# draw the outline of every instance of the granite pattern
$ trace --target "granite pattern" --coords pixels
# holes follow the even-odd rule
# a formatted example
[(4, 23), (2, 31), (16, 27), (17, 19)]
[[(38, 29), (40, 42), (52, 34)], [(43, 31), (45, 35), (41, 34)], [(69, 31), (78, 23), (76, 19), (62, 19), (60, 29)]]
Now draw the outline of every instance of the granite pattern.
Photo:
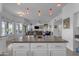
[(28, 40), (28, 38), (20, 40), (12, 40), (7, 42), (14, 43), (67, 43), (68, 41), (61, 39), (63, 38), (58, 37), (54, 37), (50, 38), (51, 37), (41, 38), (32, 38), (34, 37), (30, 38)]

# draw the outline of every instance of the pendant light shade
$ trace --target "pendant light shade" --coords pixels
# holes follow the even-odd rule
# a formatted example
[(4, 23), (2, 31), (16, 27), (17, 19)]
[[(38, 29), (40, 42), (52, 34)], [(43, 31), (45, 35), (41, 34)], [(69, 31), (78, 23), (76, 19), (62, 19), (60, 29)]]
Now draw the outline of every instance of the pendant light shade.
[(17, 5), (20, 5), (21, 4), (21, 0), (16, 0)]
[(53, 11), (51, 7), (48, 11), (49, 15), (50, 16), (51, 16)]
[(38, 10), (38, 16), (41, 16), (41, 12), (42, 11)]
[(29, 15), (30, 13), (30, 9), (28, 7), (26, 10), (26, 15)]

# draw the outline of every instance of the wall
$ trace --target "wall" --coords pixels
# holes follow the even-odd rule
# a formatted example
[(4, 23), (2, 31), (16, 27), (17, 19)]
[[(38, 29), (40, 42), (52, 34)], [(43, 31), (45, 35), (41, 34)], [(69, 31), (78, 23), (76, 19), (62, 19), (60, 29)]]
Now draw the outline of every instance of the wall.
[[(2, 9), (2, 4), (0, 2), (0, 14), (1, 16)], [(1, 17), (0, 18), (0, 23), (1, 21)], [(1, 30), (0, 33), (1, 35)], [(1, 22), (0, 24), (1, 25)], [(1, 26), (0, 27), (1, 29)]]
[(67, 45), (67, 49), (68, 48), (73, 51), (74, 49), (74, 36), (75, 26), (76, 24), (75, 23), (76, 19), (74, 18), (75, 14), (75, 13), (79, 12), (79, 4), (75, 3), (77, 4), (73, 3), (72, 3), (65, 5), (62, 9), (62, 11), (59, 15), (52, 19), (51, 24), (53, 24), (55, 20), (63, 19), (61, 20), (63, 21), (65, 19), (69, 17), (70, 19), (70, 28), (68, 29), (64, 29), (63, 26), (63, 22), (62, 25), (62, 37), (63, 39), (68, 41)]
[(66, 18), (70, 17), (70, 27), (71, 28), (67, 29), (62, 28), (62, 38), (69, 41), (69, 44), (68, 42), (67, 47), (73, 51), (74, 49), (73, 50), (74, 46), (73, 43), (74, 45), (74, 35), (75, 25), (74, 27), (75, 23), (75, 18), (74, 17), (75, 15), (74, 14), (78, 12), (79, 12), (79, 7), (78, 9), (79, 5), (79, 4), (75, 3), (77, 4), (68, 4), (63, 8), (62, 13), (62, 19), (64, 20)]
[[(61, 13), (59, 14), (55, 17), (52, 19), (53, 20), (48, 23), (51, 25), (51, 31), (52, 31), (54, 36), (61, 36), (62, 34), (62, 17), (61, 19), (62, 14)], [(57, 25), (59, 27), (56, 29), (54, 29), (54, 25)]]
[(62, 11), (62, 18), (63, 20), (69, 17), (70, 19), (70, 28), (68, 29), (64, 29), (62, 26), (62, 38), (68, 41), (67, 46), (69, 49), (73, 50), (73, 15), (72, 11), (73, 13), (74, 4), (69, 4), (65, 6)]

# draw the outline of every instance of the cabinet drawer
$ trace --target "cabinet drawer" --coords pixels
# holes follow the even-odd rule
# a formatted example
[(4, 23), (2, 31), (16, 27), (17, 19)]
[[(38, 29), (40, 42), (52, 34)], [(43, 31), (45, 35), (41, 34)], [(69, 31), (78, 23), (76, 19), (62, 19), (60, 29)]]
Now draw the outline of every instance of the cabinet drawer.
[(33, 52), (32, 50), (32, 55), (35, 56), (48, 56), (47, 50), (34, 50)]
[(20, 50), (22, 49), (18, 50), (14, 50), (13, 53), (14, 56), (26, 56), (27, 55), (27, 51), (25, 50)]
[(53, 56), (66, 56), (66, 51), (62, 50), (57, 50), (53, 51)]
[(25, 43), (15, 43), (14, 45), (13, 43), (13, 48), (16, 49), (29, 49), (29, 44)]
[(67, 44), (63, 43), (51, 43), (53, 44), (48, 44), (49, 50), (65, 50), (66, 48), (65, 49), (66, 46), (65, 45)]
[(33, 49), (38, 50), (43, 50), (41, 49), (46, 50), (47, 48), (47, 44), (45, 43), (32, 43), (31, 46), (32, 51)]

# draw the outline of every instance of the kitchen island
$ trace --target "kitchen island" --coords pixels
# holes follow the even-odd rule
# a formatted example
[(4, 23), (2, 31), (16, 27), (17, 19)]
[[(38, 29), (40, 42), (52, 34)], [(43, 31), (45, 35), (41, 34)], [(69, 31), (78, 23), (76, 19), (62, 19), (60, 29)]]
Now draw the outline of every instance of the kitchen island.
[(66, 41), (60, 38), (58, 38), (52, 37), (54, 38), (49, 38), (45, 39), (41, 38), (36, 39), (32, 38), (35, 40), (30, 39), (32, 40), (25, 40), (19, 41), (13, 40), (15, 41), (10, 41), (11, 44), (8, 46), (8, 48), (11, 52), (12, 54), (10, 55), (17, 56), (66, 56), (66, 45), (68, 41)]

